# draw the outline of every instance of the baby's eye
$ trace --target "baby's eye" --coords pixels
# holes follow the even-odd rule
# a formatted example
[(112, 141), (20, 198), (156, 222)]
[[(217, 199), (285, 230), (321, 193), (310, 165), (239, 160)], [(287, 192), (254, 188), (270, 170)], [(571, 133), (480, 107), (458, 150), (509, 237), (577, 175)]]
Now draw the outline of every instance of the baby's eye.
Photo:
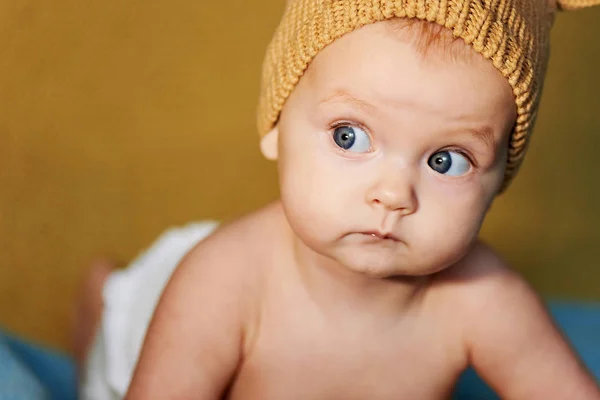
[(371, 147), (370, 139), (366, 132), (358, 127), (347, 125), (343, 125), (335, 128), (333, 134), (333, 138), (336, 144), (342, 149), (354, 152), (361, 153), (367, 152)]
[(470, 170), (470, 162), (463, 156), (457, 152), (449, 151), (440, 151), (431, 156), (428, 161), (428, 165), (435, 171), (442, 174), (453, 176), (459, 176), (464, 174)]

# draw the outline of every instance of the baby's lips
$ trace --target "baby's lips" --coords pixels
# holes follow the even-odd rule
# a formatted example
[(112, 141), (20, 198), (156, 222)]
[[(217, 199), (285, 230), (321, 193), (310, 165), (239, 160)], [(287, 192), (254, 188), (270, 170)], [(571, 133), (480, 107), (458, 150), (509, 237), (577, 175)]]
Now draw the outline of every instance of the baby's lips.
[(384, 233), (379, 231), (373, 230), (369, 231), (363, 231), (358, 233), (362, 234), (367, 235), (382, 239), (390, 239), (396, 241), (401, 241), (399, 237), (392, 233)]

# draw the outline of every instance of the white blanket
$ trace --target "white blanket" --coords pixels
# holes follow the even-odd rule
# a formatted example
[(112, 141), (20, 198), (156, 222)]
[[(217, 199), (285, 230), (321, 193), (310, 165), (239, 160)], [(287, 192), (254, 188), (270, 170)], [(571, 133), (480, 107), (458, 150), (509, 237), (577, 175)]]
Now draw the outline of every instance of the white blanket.
[(80, 389), (80, 398), (86, 400), (103, 400), (122, 399), (126, 394), (152, 315), (164, 288), (175, 268), (186, 254), (200, 241), (212, 233), (218, 225), (215, 221), (206, 221), (168, 230), (148, 249), (144, 252), (125, 269), (113, 272), (108, 279), (103, 290), (104, 308), (102, 319), (87, 361)]

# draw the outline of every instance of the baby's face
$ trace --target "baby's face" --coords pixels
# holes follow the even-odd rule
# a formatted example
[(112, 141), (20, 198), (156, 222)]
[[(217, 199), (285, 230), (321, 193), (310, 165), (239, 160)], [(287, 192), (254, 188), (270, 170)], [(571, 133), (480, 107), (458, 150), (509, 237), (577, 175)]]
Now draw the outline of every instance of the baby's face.
[(292, 229), (307, 246), (353, 270), (374, 276), (423, 275), (438, 271), (458, 261), (474, 243), (484, 217), (503, 180), (508, 138), (516, 117), (514, 98), (509, 84), (494, 67), (475, 52), (459, 61), (429, 54), (425, 59), (406, 38), (393, 34), (384, 22), (362, 27), (329, 45), (317, 56), (286, 102), (277, 127), (281, 196)]

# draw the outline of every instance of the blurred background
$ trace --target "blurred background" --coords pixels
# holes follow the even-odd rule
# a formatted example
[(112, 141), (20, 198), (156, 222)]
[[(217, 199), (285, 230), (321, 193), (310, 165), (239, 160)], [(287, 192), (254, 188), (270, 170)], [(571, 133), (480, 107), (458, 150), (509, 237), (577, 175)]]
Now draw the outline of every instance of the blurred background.
[[(0, 3), (0, 325), (28, 338), (62, 349), (68, 349), (70, 318), (78, 284), (91, 258), (105, 254), (126, 263), (168, 227), (200, 219), (230, 220), (277, 198), (275, 166), (260, 157), (254, 117), (263, 53), (284, 7), (281, 0), (222, 0), (218, 1), (160, 0), (52, 0), (5, 0)], [(526, 162), (512, 187), (497, 200), (482, 233), (546, 297), (600, 301), (600, 8), (558, 15), (553, 35), (553, 51), (539, 119)]]

